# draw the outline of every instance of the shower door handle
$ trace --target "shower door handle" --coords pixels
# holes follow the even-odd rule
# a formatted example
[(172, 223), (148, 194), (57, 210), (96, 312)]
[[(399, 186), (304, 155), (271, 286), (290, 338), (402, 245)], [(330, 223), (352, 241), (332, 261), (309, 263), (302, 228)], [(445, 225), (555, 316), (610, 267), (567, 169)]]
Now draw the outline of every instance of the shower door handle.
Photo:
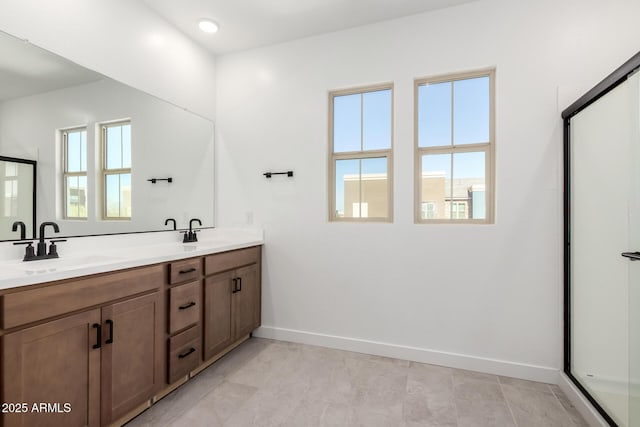
[(624, 257), (628, 258), (632, 261), (636, 261), (640, 260), (640, 252), (625, 252), (621, 254)]

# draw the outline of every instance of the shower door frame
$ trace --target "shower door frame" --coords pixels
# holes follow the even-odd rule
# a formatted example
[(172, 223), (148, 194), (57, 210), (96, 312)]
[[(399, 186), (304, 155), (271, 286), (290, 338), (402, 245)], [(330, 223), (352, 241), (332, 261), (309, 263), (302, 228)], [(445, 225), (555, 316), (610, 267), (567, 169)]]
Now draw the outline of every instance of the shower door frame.
[(562, 113), (563, 125), (564, 149), (564, 235), (564, 372), (567, 376), (608, 423), (612, 426), (618, 426), (612, 418), (571, 372), (571, 294), (570, 281), (571, 277), (570, 250), (571, 225), (570, 220), (571, 209), (570, 202), (571, 191), (570, 168), (570, 150), (571, 146), (570, 135), (570, 121), (577, 114), (627, 80), (628, 76), (640, 69), (640, 51), (567, 108)]

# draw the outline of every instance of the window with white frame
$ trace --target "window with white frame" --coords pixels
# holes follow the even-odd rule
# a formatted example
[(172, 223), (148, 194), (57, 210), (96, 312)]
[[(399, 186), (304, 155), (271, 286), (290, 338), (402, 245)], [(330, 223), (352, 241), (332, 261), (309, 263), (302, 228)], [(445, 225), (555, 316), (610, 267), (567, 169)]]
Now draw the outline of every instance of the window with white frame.
[(416, 184), (415, 219), (417, 223), (448, 222), (481, 223), (493, 223), (494, 217), (493, 171), (494, 135), (494, 102), (495, 70), (475, 72), (415, 80), (415, 118)]
[(127, 120), (113, 123), (101, 124), (103, 192), (103, 219), (131, 219), (131, 207), (132, 187), (131, 178), (132, 174), (131, 153), (131, 122)]
[(393, 103), (393, 84), (380, 85), (330, 92), (329, 100), (329, 221), (392, 221), (392, 191)]
[(85, 126), (80, 128), (66, 129), (61, 132), (62, 140), (63, 164), (63, 181), (64, 219), (87, 219), (87, 199), (88, 195), (87, 178), (87, 130)]

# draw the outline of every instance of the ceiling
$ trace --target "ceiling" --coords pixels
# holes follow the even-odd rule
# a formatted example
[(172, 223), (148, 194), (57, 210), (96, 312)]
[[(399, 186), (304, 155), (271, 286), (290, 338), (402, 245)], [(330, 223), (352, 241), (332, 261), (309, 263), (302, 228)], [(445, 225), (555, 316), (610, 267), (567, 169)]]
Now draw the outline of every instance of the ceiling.
[[(180, 0), (142, 0), (149, 7), (178, 29), (214, 54), (220, 54), (274, 44), (311, 36), (359, 26), (470, 2), (476, 0)], [(216, 34), (207, 34), (200, 31), (196, 25), (200, 18), (209, 18), (219, 23), (220, 29)]]

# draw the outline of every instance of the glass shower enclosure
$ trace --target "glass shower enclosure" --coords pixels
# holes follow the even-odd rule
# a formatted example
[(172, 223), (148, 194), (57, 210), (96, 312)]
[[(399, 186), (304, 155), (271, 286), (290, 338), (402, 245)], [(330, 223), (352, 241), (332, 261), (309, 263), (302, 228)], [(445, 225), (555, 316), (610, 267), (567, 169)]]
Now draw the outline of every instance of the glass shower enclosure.
[(564, 120), (565, 228), (565, 373), (611, 426), (640, 426), (640, 72), (640, 52), (569, 107), (561, 114)]

